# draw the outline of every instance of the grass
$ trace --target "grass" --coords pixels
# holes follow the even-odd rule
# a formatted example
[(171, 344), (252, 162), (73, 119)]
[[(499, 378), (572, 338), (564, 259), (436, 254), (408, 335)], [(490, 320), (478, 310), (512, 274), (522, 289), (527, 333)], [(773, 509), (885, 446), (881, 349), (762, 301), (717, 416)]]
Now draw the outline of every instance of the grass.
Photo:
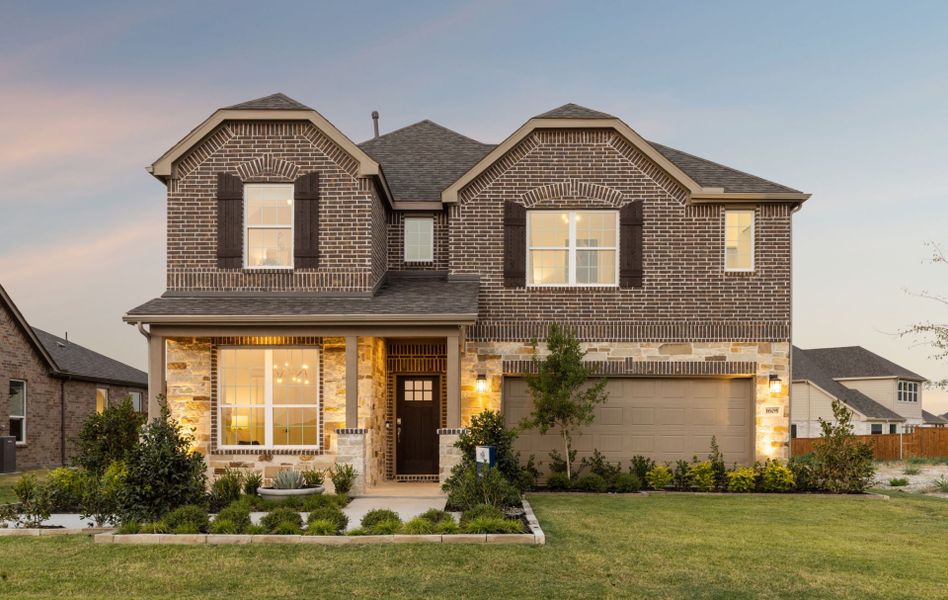
[(756, 497), (669, 495), (648, 497), (539, 494), (530, 498), (547, 534), (547, 546), (378, 545), (374, 546), (134, 546), (93, 544), (90, 537), (0, 538), (0, 592), (6, 597), (147, 598), (402, 597), (648, 597), (681, 598), (895, 598), (943, 597), (948, 589), (948, 572), (944, 567), (944, 540), (948, 538), (948, 502), (938, 498), (894, 497), (888, 501), (855, 498), (782, 496)]
[(49, 473), (49, 469), (35, 469), (29, 471), (10, 474), (0, 474), (0, 504), (17, 502), (17, 498), (13, 491), (13, 487), (20, 478), (27, 472), (36, 476), (39, 481), (45, 480)]

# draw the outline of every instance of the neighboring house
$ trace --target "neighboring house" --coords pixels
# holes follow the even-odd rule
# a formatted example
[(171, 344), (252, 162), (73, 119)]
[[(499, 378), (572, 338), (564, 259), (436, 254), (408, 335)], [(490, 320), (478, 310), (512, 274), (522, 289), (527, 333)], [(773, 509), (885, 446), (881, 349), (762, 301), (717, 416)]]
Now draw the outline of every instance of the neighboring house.
[(924, 410), (922, 410), (922, 416), (923, 422), (920, 426), (925, 427), (933, 427), (940, 428), (948, 426), (948, 418), (934, 414)]
[(134, 404), (141, 409), (147, 390), (147, 373), (29, 325), (4, 289), (0, 285), (0, 383), (8, 392), (8, 401), (0, 405), (0, 435), (16, 437), (18, 468), (67, 464), (75, 453), (75, 439), (87, 417), (130, 395)]
[(862, 435), (905, 432), (916, 426), (939, 425), (938, 417), (922, 410), (925, 378), (859, 346), (803, 350), (793, 347), (793, 380), (791, 394), (791, 433), (796, 437), (818, 437), (820, 433), (819, 419), (832, 420), (831, 404), (833, 399), (839, 399), (851, 409), (855, 434)]
[[(787, 455), (791, 300), (791, 219), (808, 194), (648, 141), (614, 116), (569, 104), (530, 119), (499, 145), (484, 144), (426, 120), (356, 145), (316, 111), (278, 94), (216, 111), (148, 168), (167, 188), (167, 292), (123, 316), (149, 336), (151, 413), (164, 393), (175, 416), (196, 430), (197, 446), (213, 469), (236, 464), (261, 469), (267, 477), (286, 465), (350, 462), (360, 474), (359, 487), (385, 479), (436, 479), (458, 460), (453, 444), (461, 428), (483, 409), (500, 409), (515, 423), (530, 409), (523, 375), (532, 368), (530, 343), (556, 321), (574, 329), (594, 366), (609, 378), (609, 403), (596, 409), (597, 422), (576, 440), (582, 457), (596, 447), (614, 460), (642, 453), (664, 461), (706, 453), (715, 435), (731, 462)], [(519, 447), (543, 458), (557, 436), (523, 435)]]

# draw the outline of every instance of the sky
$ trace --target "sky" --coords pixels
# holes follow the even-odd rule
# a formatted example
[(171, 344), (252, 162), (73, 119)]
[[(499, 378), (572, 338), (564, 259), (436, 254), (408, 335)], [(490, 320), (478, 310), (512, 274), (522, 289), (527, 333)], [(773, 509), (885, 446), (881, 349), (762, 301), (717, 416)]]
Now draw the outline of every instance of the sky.
[[(382, 132), (428, 118), (484, 142), (500, 142), (531, 116), (570, 101), (617, 115), (643, 136), (813, 194), (794, 219), (794, 343), (804, 348), (860, 344), (933, 380), (948, 378), (948, 361), (933, 359), (923, 340), (897, 335), (915, 322), (946, 322), (946, 306), (917, 296), (920, 291), (948, 294), (948, 266), (932, 264), (926, 242), (948, 244), (948, 43), (948, 2), (841, 2), (408, 2), (0, 2), (0, 281), (32, 324), (144, 369), (147, 346), (137, 331), (119, 320), (124, 311), (164, 292), (164, 188), (143, 169), (217, 108), (280, 91), (318, 110), (357, 143), (372, 136), (371, 111), (380, 111)], [(926, 392), (925, 408), (948, 412), (947, 393)]]

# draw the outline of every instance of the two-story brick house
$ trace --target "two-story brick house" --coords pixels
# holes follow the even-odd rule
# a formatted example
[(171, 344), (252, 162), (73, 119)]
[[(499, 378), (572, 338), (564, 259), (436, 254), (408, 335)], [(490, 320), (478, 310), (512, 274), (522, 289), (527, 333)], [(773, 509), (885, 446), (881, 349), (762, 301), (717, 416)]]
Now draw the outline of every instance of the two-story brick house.
[[(665, 460), (705, 453), (714, 434), (731, 461), (786, 455), (791, 313), (791, 216), (809, 195), (646, 140), (616, 117), (570, 104), (530, 119), (499, 145), (482, 144), (427, 120), (356, 145), (317, 112), (280, 94), (216, 111), (149, 168), (168, 189), (168, 292), (124, 315), (149, 336), (151, 411), (164, 392), (175, 415), (195, 430), (211, 467), (237, 463), (256, 466), (269, 475), (284, 465), (352, 462), (362, 476), (360, 486), (386, 479), (435, 478), (457, 460), (451, 448), (459, 429), (484, 408), (502, 409), (513, 423), (529, 409), (522, 376), (530, 367), (530, 341), (555, 321), (573, 328), (609, 382), (610, 401), (597, 410), (597, 422), (579, 440), (581, 453), (596, 447), (615, 459), (643, 453)], [(521, 449), (542, 454), (546, 439), (524, 434)]]

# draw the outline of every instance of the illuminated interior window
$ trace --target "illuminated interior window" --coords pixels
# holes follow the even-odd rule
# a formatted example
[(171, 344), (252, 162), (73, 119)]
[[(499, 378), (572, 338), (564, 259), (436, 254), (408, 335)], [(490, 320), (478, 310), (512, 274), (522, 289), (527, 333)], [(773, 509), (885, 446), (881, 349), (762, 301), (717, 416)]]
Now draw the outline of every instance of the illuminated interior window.
[(528, 212), (528, 251), (527, 262), (528, 284), (532, 286), (613, 286), (617, 284), (618, 216), (617, 211), (552, 211), (543, 210)]
[(245, 222), (246, 230), (245, 245), (246, 259), (245, 263), (248, 268), (293, 268), (293, 184), (248, 184), (244, 186), (245, 200)]
[(725, 210), (725, 267), (727, 271), (754, 271), (754, 210)]

